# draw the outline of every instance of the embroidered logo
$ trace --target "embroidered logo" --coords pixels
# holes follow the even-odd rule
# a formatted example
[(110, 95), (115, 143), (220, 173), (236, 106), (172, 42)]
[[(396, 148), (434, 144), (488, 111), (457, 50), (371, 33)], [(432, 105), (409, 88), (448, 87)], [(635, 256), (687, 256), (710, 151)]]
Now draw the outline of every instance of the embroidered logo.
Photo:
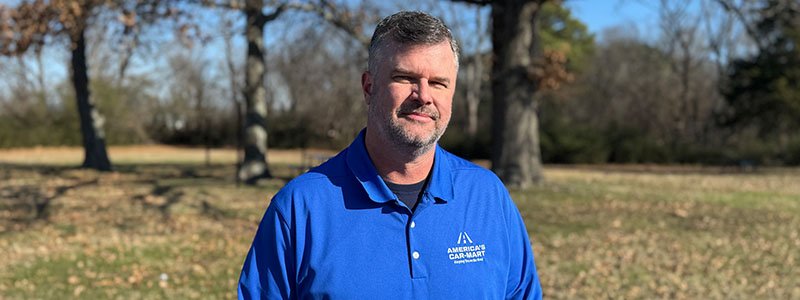
[(464, 244), (469, 243), (473, 243), (473, 242), (470, 238), (466, 232), (461, 232), (459, 236), (458, 243), (458, 244), (462, 244), (462, 241)]
[(485, 244), (475, 244), (468, 234), (465, 232), (460, 232), (457, 243), (460, 246), (451, 247), (447, 250), (449, 259), (455, 264), (462, 264), (485, 261), (484, 260), (486, 249)]

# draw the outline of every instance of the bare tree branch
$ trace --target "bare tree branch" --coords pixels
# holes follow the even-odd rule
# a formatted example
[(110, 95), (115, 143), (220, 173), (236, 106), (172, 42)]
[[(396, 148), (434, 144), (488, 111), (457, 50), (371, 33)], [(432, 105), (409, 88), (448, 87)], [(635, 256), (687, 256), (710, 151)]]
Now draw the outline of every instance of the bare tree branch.
[(708, 44), (710, 49), (716, 57), (714, 60), (718, 75), (721, 79), (726, 73), (726, 63), (732, 60), (732, 53), (735, 53), (732, 44), (736, 44), (732, 40), (735, 35), (734, 28), (735, 17), (727, 13), (722, 16), (718, 23), (714, 24), (712, 21), (714, 18), (712, 10), (708, 1), (701, 1), (701, 12), (704, 18), (705, 35), (708, 37)]
[(491, 0), (451, 0), (451, 2), (459, 2), (471, 4), (482, 5), (488, 5), (493, 3), (493, 1)]
[(319, 0), (319, 5), (301, 5), (294, 8), (304, 11), (309, 11), (315, 13), (326, 21), (349, 34), (361, 43), (366, 48), (368, 48), (370, 43), (370, 37), (365, 34), (361, 26), (366, 16), (362, 13), (354, 13), (344, 9), (340, 9), (332, 2), (325, 0)]
[[(363, 23), (365, 17), (363, 13), (355, 13), (345, 9), (340, 9), (333, 2), (326, 0), (318, 0), (317, 4), (283, 3), (278, 5), (272, 13), (266, 14), (263, 13), (256, 21), (255, 25), (263, 26), (279, 17), (284, 12), (291, 10), (303, 11), (315, 13), (329, 23), (351, 35), (367, 48), (370, 42), (370, 37), (364, 34), (361, 24)], [(218, 1), (207, 0), (201, 4), (208, 7), (218, 7), (233, 10), (242, 10), (246, 9), (245, 1), (240, 0)]]
[(715, 0), (726, 12), (733, 13), (737, 17), (748, 34), (753, 40), (756, 44), (760, 51), (764, 48), (761, 37), (757, 32), (753, 24), (750, 23), (745, 16), (740, 7), (737, 7), (725, 0)]
[(284, 4), (282, 4), (277, 7), (272, 13), (268, 14), (263, 14), (263, 13), (258, 17), (256, 21), (256, 25), (262, 27), (267, 23), (273, 21), (289, 8), (290, 8), (290, 5)]

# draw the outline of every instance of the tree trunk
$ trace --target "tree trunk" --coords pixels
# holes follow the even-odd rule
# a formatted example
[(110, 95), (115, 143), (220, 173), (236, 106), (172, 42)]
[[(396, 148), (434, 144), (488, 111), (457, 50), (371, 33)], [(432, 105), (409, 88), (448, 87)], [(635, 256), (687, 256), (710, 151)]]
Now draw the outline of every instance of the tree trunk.
[[(236, 168), (237, 174), (241, 173), (243, 168), (243, 162), (244, 134), (243, 127), (244, 129), (243, 116), (242, 105), (234, 94), (234, 99), (236, 99), (235, 107), (237, 131), (236, 132), (236, 142), (237, 152)], [(237, 187), (244, 179), (241, 175), (236, 175), (236, 179)]]
[[(468, 87), (466, 96), (465, 101), (467, 108), (467, 134), (469, 139), (471, 143), (474, 143), (476, 139), (478, 131), (478, 111), (480, 103), (480, 96), (479, 98), (480, 90), (479, 86), (476, 88)], [(471, 84), (475, 85), (480, 85), (480, 80)]]
[(83, 145), (85, 152), (85, 157), (82, 167), (105, 171), (111, 171), (111, 164), (108, 158), (104, 136), (103, 127), (104, 119), (95, 106), (90, 96), (85, 53), (85, 42), (84, 31), (80, 30), (77, 41), (75, 41), (76, 45), (71, 54), (72, 76), (73, 84), (75, 91), (83, 141)]
[(467, 133), (470, 143), (474, 144), (478, 131), (478, 112), (480, 101), (481, 86), (483, 81), (483, 56), (479, 48), (474, 55), (474, 61), (465, 68), (467, 82), (468, 84), (466, 88), (465, 102), (467, 114)]
[(246, 81), (244, 91), (246, 105), (245, 128), (245, 155), (243, 164), (239, 171), (239, 177), (249, 184), (253, 184), (260, 178), (271, 177), (266, 160), (267, 146), (267, 129), (266, 125), (267, 115), (267, 107), (266, 90), (263, 83), (265, 70), (263, 34), (264, 17), (261, 11), (261, 6), (253, 3), (260, 3), (256, 1), (247, 1), (245, 12), (247, 19), (245, 32), (248, 45), (247, 50)]
[[(466, 95), (465, 99), (467, 111), (467, 133), (472, 148), (475, 144), (478, 132), (478, 111), (480, 103), (480, 97), (483, 80), (484, 68), (484, 55), (481, 49), (484, 39), (484, 34), (478, 32), (476, 46), (473, 63), (466, 70), (466, 77), (468, 81), (468, 85), (466, 89)], [(483, 29), (483, 21), (479, 8), (476, 12), (476, 28)]]
[(543, 180), (542, 167), (539, 142), (538, 117), (537, 83), (532, 76), (536, 60), (542, 57), (541, 46), (537, 35), (538, 11), (542, 1), (505, 0), (492, 2), (492, 39), (495, 58), (492, 70), (493, 113), (492, 124), (493, 142), (492, 165), (493, 170), (507, 186), (517, 188), (527, 188)]
[(210, 155), (209, 132), (210, 123), (211, 121), (208, 117), (207, 111), (204, 105), (204, 99), (205, 91), (204, 80), (198, 80), (195, 88), (196, 106), (196, 129), (202, 133), (202, 142), (204, 146), (205, 152), (205, 165), (210, 167)]

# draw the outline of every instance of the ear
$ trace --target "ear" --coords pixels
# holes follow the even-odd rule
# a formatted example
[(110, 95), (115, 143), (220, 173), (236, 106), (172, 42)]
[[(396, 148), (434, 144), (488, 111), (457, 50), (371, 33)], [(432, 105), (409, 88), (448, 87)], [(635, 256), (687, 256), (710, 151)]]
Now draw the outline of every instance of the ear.
[(369, 105), (369, 101), (373, 86), (373, 80), (371, 74), (367, 71), (365, 71), (362, 75), (361, 81), (362, 85), (362, 92), (363, 92), (366, 104)]

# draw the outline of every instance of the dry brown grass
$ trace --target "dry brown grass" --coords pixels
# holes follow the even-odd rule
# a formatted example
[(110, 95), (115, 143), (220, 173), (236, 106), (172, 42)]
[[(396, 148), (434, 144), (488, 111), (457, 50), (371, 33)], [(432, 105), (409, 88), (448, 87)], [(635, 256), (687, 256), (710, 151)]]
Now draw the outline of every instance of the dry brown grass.
[[(179, 147), (160, 145), (138, 145), (134, 146), (113, 146), (108, 148), (109, 157), (114, 164), (161, 164), (168, 163), (189, 164), (204, 163), (206, 159), (206, 150), (202, 148)], [(84, 156), (83, 148), (77, 147), (35, 147), (30, 148), (0, 149), (0, 163), (6, 163), (36, 165), (50, 165), (67, 166), (80, 165)], [(329, 150), (309, 149), (305, 150), (295, 149), (269, 149), (268, 154), (268, 161), (289, 164), (300, 164), (303, 153), (318, 153), (331, 155), (336, 153)], [(235, 149), (219, 148), (214, 148), (209, 151), (211, 164), (233, 164), (236, 160), (237, 155)]]
[[(94, 299), (210, 299), (233, 298), (241, 264), (259, 220), (271, 197), (293, 173), (289, 166), (301, 162), (301, 151), (270, 151), (275, 173), (285, 177), (260, 182), (257, 187), (237, 186), (233, 180), (235, 152), (228, 150), (212, 150), (212, 165), (204, 166), (204, 150), (154, 146), (110, 148), (117, 171), (106, 174), (67, 166), (80, 164), (81, 152), (73, 148), (52, 148), (0, 151), (0, 267), (0, 299), (54, 299), (71, 298)], [(511, 191), (529, 229), (546, 299), (800, 299), (800, 233), (800, 172), (796, 169), (764, 169), (751, 172), (690, 166), (551, 166), (546, 169), (547, 183), (530, 190)]]
[(544, 289), (549, 298), (564, 299), (599, 299), (612, 298), (635, 299), (800, 299), (799, 247), (800, 209), (800, 176), (796, 169), (777, 169), (737, 173), (677, 168), (661, 168), (644, 171), (637, 169), (550, 167), (546, 173), (549, 182), (536, 190), (512, 192), (531, 233)]

